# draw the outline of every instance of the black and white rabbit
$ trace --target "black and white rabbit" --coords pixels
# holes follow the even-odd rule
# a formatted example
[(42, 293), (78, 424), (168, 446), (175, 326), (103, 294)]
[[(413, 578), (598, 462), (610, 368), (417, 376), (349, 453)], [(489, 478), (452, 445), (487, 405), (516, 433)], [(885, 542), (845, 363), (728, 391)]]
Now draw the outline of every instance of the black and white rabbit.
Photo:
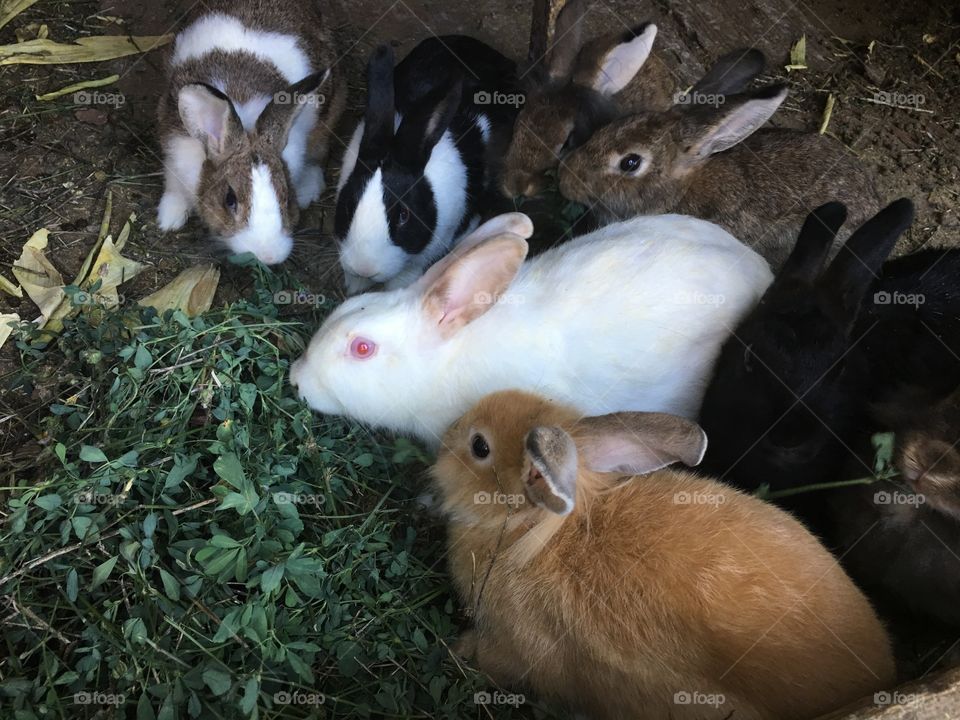
[(364, 117), (358, 125), (345, 152), (338, 188), (335, 225), (347, 290), (354, 294), (382, 282), (390, 289), (406, 286), (478, 224), (481, 200), (497, 173), (495, 158), (501, 157), (509, 142), (518, 106), (515, 63), (480, 41), (463, 35), (424, 39), (395, 68), (392, 50), (386, 46), (377, 47), (368, 63), (368, 95)]

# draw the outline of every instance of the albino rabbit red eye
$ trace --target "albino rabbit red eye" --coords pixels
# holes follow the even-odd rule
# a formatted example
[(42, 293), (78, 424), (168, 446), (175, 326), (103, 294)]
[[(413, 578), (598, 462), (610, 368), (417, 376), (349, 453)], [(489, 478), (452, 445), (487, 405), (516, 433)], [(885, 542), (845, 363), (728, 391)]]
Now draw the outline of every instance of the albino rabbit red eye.
[(350, 352), (353, 357), (359, 359), (367, 359), (373, 356), (377, 349), (376, 343), (368, 339), (361, 337), (356, 337), (351, 343), (350, 348)]

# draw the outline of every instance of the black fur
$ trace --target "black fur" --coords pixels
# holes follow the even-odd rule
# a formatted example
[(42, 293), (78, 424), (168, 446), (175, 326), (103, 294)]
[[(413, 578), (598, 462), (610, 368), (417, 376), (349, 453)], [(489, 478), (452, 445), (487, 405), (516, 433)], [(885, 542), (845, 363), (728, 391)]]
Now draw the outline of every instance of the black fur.
[[(517, 93), (516, 64), (480, 41), (466, 36), (429, 37), (414, 48), (394, 70), (392, 52), (384, 48), (376, 50), (368, 67), (368, 101), (363, 138), (356, 168), (340, 192), (335, 215), (335, 231), (338, 237), (345, 237), (364, 189), (378, 168), (383, 172), (384, 198), (392, 242), (411, 255), (419, 254), (433, 238), (437, 217), (437, 200), (423, 173), (434, 147), (448, 129), (467, 170), (466, 208), (459, 227), (462, 233), (479, 211), (485, 187), (493, 181), (488, 170), (489, 150), (475, 119), (482, 113), (490, 120), (491, 135), (507, 135), (498, 142), (507, 143), (518, 108), (507, 105), (477, 104), (478, 93)], [(404, 117), (394, 133), (393, 107)]]

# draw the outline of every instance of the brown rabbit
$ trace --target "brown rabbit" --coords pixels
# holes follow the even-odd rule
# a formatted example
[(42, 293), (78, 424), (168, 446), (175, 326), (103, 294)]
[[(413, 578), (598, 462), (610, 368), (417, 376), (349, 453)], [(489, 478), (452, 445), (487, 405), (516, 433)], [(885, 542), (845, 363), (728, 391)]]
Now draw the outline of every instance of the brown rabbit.
[(911, 489), (923, 497), (928, 506), (960, 522), (960, 411), (960, 387), (951, 394), (932, 405), (912, 396), (908, 406), (903, 398), (891, 408), (884, 408), (890, 421), (888, 426), (898, 428), (895, 463), (903, 478)]
[[(758, 129), (774, 114), (788, 94), (785, 86), (775, 85), (735, 96), (700, 93), (664, 112), (645, 112), (618, 119), (595, 133), (589, 141), (565, 158), (559, 174), (560, 192), (567, 198), (590, 205), (605, 219), (630, 217), (640, 214), (682, 213), (716, 222), (765, 257), (775, 271), (783, 264), (809, 211), (831, 200), (842, 202), (848, 209), (849, 227), (857, 227), (879, 209), (879, 198), (867, 170), (839, 142), (819, 134), (783, 129)], [(839, 236), (841, 243), (849, 233)]]
[(670, 106), (676, 83), (664, 62), (651, 52), (658, 28), (649, 22), (625, 32), (619, 31), (582, 43), (584, 16), (590, 6), (586, 0), (570, 0), (557, 16), (553, 43), (544, 58), (533, 58), (534, 63), (527, 72), (525, 101), (516, 122), (513, 138), (505, 159), (503, 190), (508, 197), (537, 195), (546, 187), (548, 171), (556, 169), (560, 155), (586, 140), (595, 128), (620, 114), (619, 104), (631, 109), (649, 108), (664, 109)]
[(345, 104), (345, 86), (335, 69), (338, 56), (328, 22), (316, 0), (293, 0), (283, 3), (265, 3), (259, 0), (213, 0), (205, 2), (176, 39), (169, 62), (168, 86), (161, 99), (158, 113), (165, 168), (165, 190), (158, 209), (158, 224), (163, 231), (181, 229), (192, 211), (197, 211), (211, 232), (234, 252), (252, 252), (266, 265), (284, 261), (293, 247), (292, 233), (301, 210), (320, 197), (325, 185), (324, 172), (332, 132)]
[(660, 469), (677, 460), (696, 466), (706, 449), (705, 433), (691, 421), (658, 413), (623, 413), (583, 418), (570, 409), (526, 393), (506, 391), (487, 396), (449, 429), (433, 472), (449, 522), (450, 563), (455, 584), (476, 623), (459, 647), (500, 685), (529, 687), (545, 698), (595, 718), (784, 720), (811, 718), (891, 684), (895, 673), (887, 634), (867, 601), (815, 538), (789, 515), (751, 496), (684, 471)]

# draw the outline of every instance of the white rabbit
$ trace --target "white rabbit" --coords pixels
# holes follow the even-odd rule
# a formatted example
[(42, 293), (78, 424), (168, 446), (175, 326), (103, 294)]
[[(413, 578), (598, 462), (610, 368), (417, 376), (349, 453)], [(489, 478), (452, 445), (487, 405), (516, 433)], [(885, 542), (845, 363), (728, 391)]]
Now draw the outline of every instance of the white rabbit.
[(610, 225), (524, 262), (533, 228), (528, 216), (514, 212), (489, 220), (410, 287), (350, 298), (331, 314), (291, 370), (291, 380), (312, 409), (415, 435), (434, 445), (447, 426), (486, 393), (512, 388), (534, 391), (593, 415), (625, 410), (651, 410), (695, 417), (719, 348), (735, 325), (754, 306), (773, 277), (764, 259), (714, 224), (680, 215), (648, 216)]

